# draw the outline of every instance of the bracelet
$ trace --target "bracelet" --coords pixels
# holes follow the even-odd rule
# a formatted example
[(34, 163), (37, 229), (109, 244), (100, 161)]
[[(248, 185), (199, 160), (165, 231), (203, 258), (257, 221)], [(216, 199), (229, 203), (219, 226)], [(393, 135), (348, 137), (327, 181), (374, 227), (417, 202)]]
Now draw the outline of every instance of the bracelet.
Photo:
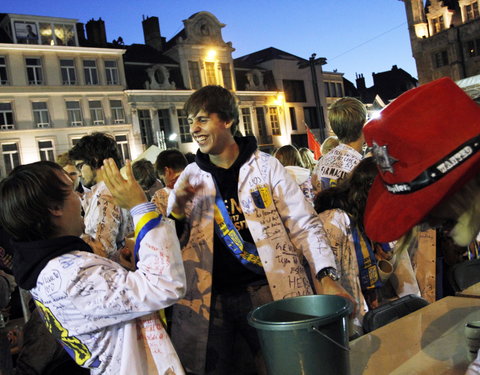
[(185, 214), (180, 214), (182, 215), (175, 214), (173, 211), (169, 214), (172, 214), (170, 215), (174, 217), (173, 218), (177, 220), (181, 220), (185, 219)]

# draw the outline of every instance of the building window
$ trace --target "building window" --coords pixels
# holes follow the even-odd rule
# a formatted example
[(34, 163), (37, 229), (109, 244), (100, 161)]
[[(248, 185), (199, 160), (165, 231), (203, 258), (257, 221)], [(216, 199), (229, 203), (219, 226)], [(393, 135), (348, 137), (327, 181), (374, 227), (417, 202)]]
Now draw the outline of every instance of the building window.
[(466, 51), (468, 56), (471, 57), (480, 56), (480, 39), (475, 39), (477, 40), (472, 40), (467, 42)]
[(94, 101), (89, 101), (90, 119), (91, 118), (92, 125), (102, 125), (105, 123), (104, 119), (104, 115), (102, 106), (101, 101), (97, 100), (92, 100)]
[(311, 129), (320, 127), (319, 119), (318, 119), (316, 107), (304, 107), (304, 116), (306, 125)]
[(251, 115), (250, 108), (241, 108), (241, 111), (242, 119), (244, 127), (245, 135), (254, 135), (253, 131), (252, 120)]
[(225, 88), (231, 90), (232, 88), (232, 78), (231, 74), (230, 65), (229, 63), (221, 63), (221, 69), (223, 81), (223, 84)]
[(177, 141), (172, 137), (172, 139), (169, 139), (173, 132), (172, 129), (170, 117), (170, 109), (162, 109), (157, 111), (160, 131), (162, 135), (160, 137), (165, 144), (163, 145), (167, 148), (172, 147), (178, 147)]
[(330, 87), (329, 82), (324, 82), (325, 92), (325, 96), (328, 97), (332, 97), (330, 90)]
[(49, 140), (40, 140), (39, 142), (38, 140), (38, 145), (40, 156), (40, 160), (45, 161), (55, 161), (54, 156), (54, 150), (53, 141)]
[(65, 24), (39, 23), (40, 32), (41, 40), (41, 44), (46, 45), (53, 45), (74, 46), (76, 45), (74, 27), (73, 25)]
[(43, 75), (41, 62), (40, 58), (26, 58), (26, 60), (27, 76), (29, 85), (39, 85), (43, 84)]
[(36, 127), (41, 128), (48, 128), (50, 125), (49, 114), (46, 102), (33, 102), (32, 105), (34, 120)]
[(306, 102), (305, 88), (303, 80), (283, 80), (283, 86), (285, 94), (286, 102)]
[(343, 88), (342, 84), (337, 82), (335, 85), (336, 85), (336, 89), (337, 97), (342, 97), (344, 96), (343, 92)]
[(201, 84), (200, 73), (198, 62), (194, 61), (188, 61), (189, 74), (190, 78), (191, 88), (193, 89), (197, 89), (201, 88)]
[(124, 163), (125, 163), (127, 159), (131, 160), (130, 156), (128, 140), (127, 135), (115, 135), (115, 141), (116, 139), (118, 153), (119, 153), (123, 162)]
[(79, 101), (67, 101), (66, 104), (68, 118), (68, 122), (69, 126), (82, 126), (83, 124), (83, 119)]
[(433, 34), (437, 33), (445, 29), (444, 19), (443, 16), (441, 16), (437, 17), (432, 19)]
[(108, 60), (109, 61), (105, 61), (105, 65), (106, 75), (107, 85), (118, 85), (119, 83), (119, 77), (117, 63), (116, 61)]
[(113, 123), (116, 124), (123, 124), (126, 122), (125, 119), (125, 114), (121, 100), (110, 100), (110, 106), (112, 115)]
[(8, 174), (16, 167), (20, 165), (20, 158), (19, 154), (18, 145), (17, 143), (5, 143), (7, 144), (2, 144), (2, 148), (3, 160), (6, 174)]
[(38, 44), (38, 33), (37, 24), (33, 22), (14, 21), (15, 36), (17, 43), (22, 44)]
[(85, 79), (85, 83), (88, 85), (96, 85), (99, 83), (98, 78), (97, 69), (95, 60), (84, 60), (83, 62)]
[(433, 55), (434, 63), (435, 68), (439, 68), (448, 65), (449, 61), (448, 60), (448, 55), (447, 51), (441, 51), (439, 52), (438, 52)]
[(258, 131), (260, 138), (262, 138), (266, 136), (266, 126), (265, 113), (263, 107), (256, 107), (256, 116), (258, 127)]
[(208, 85), (216, 85), (215, 65), (215, 63), (211, 62), (205, 62), (206, 74), (206, 80)]
[(270, 107), (269, 109), (269, 113), (270, 123), (272, 131), (272, 135), (281, 135), (280, 123), (278, 113), (278, 108), (276, 107)]
[(292, 130), (298, 130), (298, 126), (297, 123), (295, 107), (289, 107), (289, 112), (291, 124)]
[(7, 70), (6, 59), (4, 56), (0, 56), (0, 86), (3, 85), (8, 85), (9, 82), (8, 81)]
[(13, 116), (13, 112), (11, 103), (0, 103), (0, 128), (1, 130), (5, 130), (14, 129), (15, 128)]
[(139, 110), (137, 111), (138, 115), (141, 134), (142, 144), (149, 146), (154, 144), (153, 132), (152, 127), (152, 123), (151, 119), (150, 112), (149, 110)]
[(479, 13), (478, 2), (476, 1), (466, 6), (465, 7), (465, 17), (466, 21), (470, 21), (474, 19), (479, 17)]
[(178, 121), (179, 125), (180, 136), (180, 140), (182, 143), (186, 143), (193, 142), (192, 135), (191, 137), (190, 130), (190, 126), (188, 122), (188, 115), (186, 111), (182, 109), (178, 109), (177, 112)]
[(74, 64), (74, 60), (70, 59), (66, 60), (62, 59), (60, 62), (62, 81), (63, 85), (75, 85), (77, 82), (75, 68)]

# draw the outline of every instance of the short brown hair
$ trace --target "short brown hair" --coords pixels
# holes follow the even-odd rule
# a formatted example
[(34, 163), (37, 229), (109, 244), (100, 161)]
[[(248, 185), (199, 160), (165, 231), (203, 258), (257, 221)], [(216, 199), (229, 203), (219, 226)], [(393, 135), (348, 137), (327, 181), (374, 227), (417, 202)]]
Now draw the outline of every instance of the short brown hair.
[(338, 100), (331, 105), (328, 112), (328, 117), (332, 130), (342, 143), (350, 143), (359, 139), (362, 134), (362, 130), (367, 118), (367, 111), (365, 105), (357, 99), (350, 97), (345, 97)]
[(239, 117), (239, 113), (237, 99), (233, 93), (223, 87), (215, 85), (208, 85), (194, 92), (188, 99), (184, 106), (184, 108), (188, 115), (195, 115), (202, 110), (209, 114), (216, 113), (222, 121), (228, 122), (233, 121), (231, 128), (232, 135), (236, 135), (238, 129)]
[(75, 165), (75, 164), (74, 160), (71, 159), (69, 155), (69, 153), (68, 151), (61, 154), (57, 155), (56, 162), (58, 164), (63, 168), (68, 165)]
[(304, 167), (300, 154), (296, 147), (292, 145), (284, 145), (277, 150), (274, 154), (274, 157), (278, 159), (283, 166), (295, 166)]

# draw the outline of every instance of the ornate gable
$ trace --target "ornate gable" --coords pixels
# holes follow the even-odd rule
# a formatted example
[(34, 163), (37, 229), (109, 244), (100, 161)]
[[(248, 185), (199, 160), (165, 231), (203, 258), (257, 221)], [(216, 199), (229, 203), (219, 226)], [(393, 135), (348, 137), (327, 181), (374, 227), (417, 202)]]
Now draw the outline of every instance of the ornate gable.
[(226, 26), (218, 20), (214, 15), (205, 11), (196, 13), (186, 20), (184, 20), (186, 39), (182, 42), (186, 43), (199, 44), (214, 44), (221, 45), (225, 44), (221, 34), (221, 29)]

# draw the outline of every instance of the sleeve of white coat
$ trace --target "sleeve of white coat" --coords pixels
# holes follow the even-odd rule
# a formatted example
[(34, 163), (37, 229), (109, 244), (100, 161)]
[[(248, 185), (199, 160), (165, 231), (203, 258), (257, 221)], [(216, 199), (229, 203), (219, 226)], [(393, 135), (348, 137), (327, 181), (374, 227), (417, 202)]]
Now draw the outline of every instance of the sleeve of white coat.
[(151, 203), (146, 203), (133, 208), (132, 213), (136, 229), (138, 251), (136, 252), (137, 270), (133, 272), (126, 270), (115, 262), (90, 254), (78, 271), (78, 275), (72, 276), (71, 283), (69, 287), (69, 296), (80, 314), (95, 322), (96, 329), (136, 318), (169, 306), (173, 304), (183, 297), (185, 290), (185, 274), (178, 241), (173, 222), (169, 219), (162, 218), (155, 210), (155, 205)]
[(302, 252), (308, 261), (314, 276), (323, 268), (330, 267), (336, 268), (335, 257), (330, 247), (324, 231), (323, 226), (312, 206), (305, 198), (304, 195), (296, 183), (277, 159), (272, 157), (270, 160), (271, 164), (270, 173), (271, 183), (275, 204), (294, 246)]
[(465, 375), (480, 375), (480, 351), (479, 351), (476, 358), (469, 366)]

